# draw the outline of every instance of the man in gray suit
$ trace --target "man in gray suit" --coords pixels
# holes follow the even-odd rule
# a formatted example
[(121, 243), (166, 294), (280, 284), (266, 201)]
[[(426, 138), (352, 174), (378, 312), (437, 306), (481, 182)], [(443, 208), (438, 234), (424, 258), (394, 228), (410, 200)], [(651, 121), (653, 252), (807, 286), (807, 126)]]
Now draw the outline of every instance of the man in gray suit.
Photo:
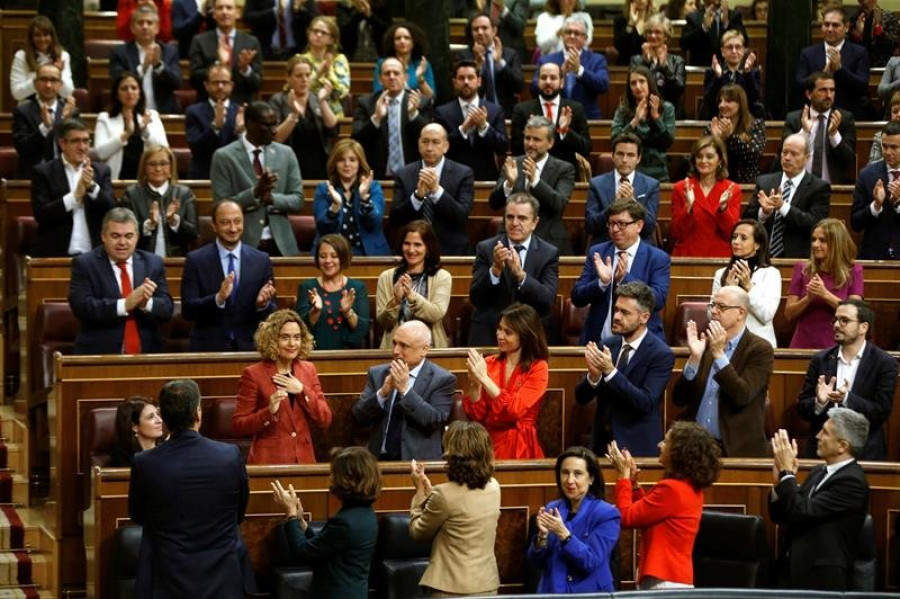
[(450, 413), (457, 387), (456, 376), (427, 360), (431, 336), (429, 328), (422, 321), (413, 320), (405, 323), (396, 329), (393, 340), (393, 359), (391, 363), (370, 368), (366, 387), (351, 412), (356, 425), (373, 428), (367, 448), (381, 460), (442, 460), (441, 433)]
[(253, 102), (245, 110), (245, 135), (214, 153), (210, 173), (214, 200), (231, 199), (240, 204), (245, 215), (245, 227), (242, 242), (276, 256), (298, 255), (299, 251), (288, 217), (301, 211), (304, 203), (301, 174), (296, 156), (291, 148), (272, 141), (278, 122), (277, 116), (271, 106), (264, 102)]

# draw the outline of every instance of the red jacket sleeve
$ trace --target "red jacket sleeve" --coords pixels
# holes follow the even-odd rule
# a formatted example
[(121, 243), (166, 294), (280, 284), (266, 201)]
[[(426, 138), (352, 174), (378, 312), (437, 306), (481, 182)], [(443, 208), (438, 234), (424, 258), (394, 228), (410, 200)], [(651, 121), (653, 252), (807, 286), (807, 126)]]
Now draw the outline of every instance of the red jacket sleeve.
[[(685, 181), (683, 180), (674, 185), (671, 198), (671, 203), (672, 217), (670, 225), (670, 234), (672, 238), (676, 243), (687, 238), (689, 235), (693, 226), (692, 215), (688, 213), (686, 205), (686, 198)], [(689, 179), (689, 185), (694, 183)]]
[(679, 505), (677, 490), (673, 488), (664, 480), (653, 486), (642, 498), (635, 501), (632, 494), (631, 481), (627, 479), (619, 479), (616, 484), (616, 504), (620, 511), (622, 526), (630, 528), (645, 528), (661, 521), (672, 515), (673, 507)]
[[(549, 377), (548, 361), (536, 360), (526, 373), (521, 373), (517, 371), (500, 391), (499, 395), (492, 399), (486, 399), (492, 405), (488, 422), (495, 424), (513, 424), (528, 413), (543, 397), (547, 388)], [(505, 361), (496, 360), (488, 365), (489, 373), (492, 380), (499, 385), (505, 366)]]
[(304, 392), (307, 402), (299, 402), (309, 418), (319, 427), (324, 429), (330, 427), (333, 415), (331, 409), (324, 396), (315, 366), (309, 362), (303, 361), (298, 363), (298, 367), (295, 371), (304, 386)]

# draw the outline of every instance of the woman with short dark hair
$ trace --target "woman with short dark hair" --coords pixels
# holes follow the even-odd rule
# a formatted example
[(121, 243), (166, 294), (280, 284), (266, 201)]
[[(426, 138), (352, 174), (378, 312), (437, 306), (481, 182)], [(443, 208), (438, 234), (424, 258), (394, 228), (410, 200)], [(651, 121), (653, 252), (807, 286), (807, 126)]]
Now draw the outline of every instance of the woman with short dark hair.
[(117, 406), (115, 424), (116, 444), (111, 453), (109, 467), (132, 467), (135, 453), (151, 449), (161, 442), (164, 436), (163, 425), (158, 406), (153, 399), (140, 396), (134, 396), (126, 399)]

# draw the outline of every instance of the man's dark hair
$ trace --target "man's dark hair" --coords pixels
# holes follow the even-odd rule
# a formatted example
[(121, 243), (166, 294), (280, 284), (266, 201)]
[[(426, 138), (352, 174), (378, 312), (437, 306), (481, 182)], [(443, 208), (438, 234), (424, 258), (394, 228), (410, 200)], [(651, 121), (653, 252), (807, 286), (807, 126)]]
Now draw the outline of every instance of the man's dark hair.
[(621, 214), (627, 212), (633, 220), (644, 220), (646, 217), (646, 210), (640, 203), (633, 199), (623, 199), (621, 200), (617, 200), (610, 205), (608, 212), (609, 216)]
[(211, 209), (211, 215), (213, 222), (215, 222), (218, 209), (223, 205), (227, 203), (233, 204), (240, 208), (242, 207), (236, 200), (229, 198), (221, 198), (213, 202)]
[(453, 65), (452, 70), (452, 74), (454, 78), (456, 77), (459, 69), (464, 68), (473, 68), (478, 76), (482, 75), (481, 74), (474, 60), (468, 59), (462, 59), (457, 61)]
[(868, 303), (862, 300), (850, 298), (839, 302), (838, 306), (847, 305), (856, 307), (857, 311), (857, 318), (859, 325), (864, 323), (869, 325), (869, 331), (872, 331), (875, 320), (875, 313)]
[(822, 16), (823, 18), (827, 15), (833, 13), (838, 13), (841, 18), (843, 23), (846, 24), (849, 22), (846, 9), (838, 2), (834, 2), (827, 4), (823, 10)]
[(882, 131), (882, 136), (887, 135), (900, 135), (900, 122), (892, 120), (888, 122)]
[(65, 139), (70, 131), (84, 131), (90, 133), (90, 130), (86, 124), (81, 120), (77, 118), (70, 118), (63, 121), (59, 129), (58, 135), (60, 139)]
[(160, 408), (161, 416), (169, 431), (174, 434), (193, 428), (197, 418), (197, 411), (200, 406), (200, 391), (197, 383), (189, 379), (180, 379), (167, 382), (160, 391), (158, 403)]
[(646, 283), (639, 281), (633, 281), (631, 282), (622, 284), (617, 286), (615, 293), (616, 298), (622, 297), (634, 299), (640, 308), (640, 309), (653, 314), (655, 301), (653, 294), (650, 288)]
[(257, 123), (261, 121), (264, 115), (274, 111), (271, 105), (266, 102), (260, 101), (254, 101), (247, 105), (245, 109), (245, 120)]
[(824, 80), (834, 80), (834, 76), (823, 71), (816, 71), (809, 75), (805, 81), (804, 84), (805, 91), (811, 92), (815, 89), (817, 81)]
[(636, 135), (632, 133), (622, 133), (615, 137), (611, 142), (612, 152), (615, 153), (617, 145), (623, 143), (628, 143), (635, 144), (637, 147), (638, 156), (641, 157), (642, 149), (641, 139)]

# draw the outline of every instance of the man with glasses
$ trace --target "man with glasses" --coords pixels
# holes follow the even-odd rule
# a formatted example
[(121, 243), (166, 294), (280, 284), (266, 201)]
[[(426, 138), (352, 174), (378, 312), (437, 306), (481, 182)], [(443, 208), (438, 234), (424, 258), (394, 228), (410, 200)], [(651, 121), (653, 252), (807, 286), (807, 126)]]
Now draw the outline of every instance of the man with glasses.
[(185, 113), (186, 139), (193, 155), (187, 177), (192, 180), (204, 180), (209, 179), (210, 168), (212, 157), (216, 150), (234, 141), (244, 128), (243, 108), (230, 97), (233, 87), (230, 69), (216, 64), (207, 71), (207, 79), (204, 84), (209, 96), (192, 104)]
[(768, 443), (764, 432), (765, 404), (769, 382), (774, 366), (774, 349), (768, 341), (750, 332), (745, 324), (749, 306), (749, 297), (741, 287), (723, 286), (713, 297), (709, 306), (709, 326), (705, 333), (697, 331), (697, 324), (693, 321), (687, 322), (687, 342), (690, 354), (671, 396), (676, 406), (687, 406), (678, 419), (694, 421), (706, 429), (721, 445), (725, 457), (762, 457), (768, 455)]
[(765, 118), (765, 108), (762, 102), (761, 74), (757, 64), (756, 52), (747, 50), (742, 32), (735, 30), (729, 30), (722, 35), (721, 48), (722, 61), (715, 54), (705, 73), (703, 102), (699, 119), (709, 119), (718, 114), (719, 91), (726, 85), (733, 84), (740, 86), (746, 92), (749, 109), (753, 115), (760, 118)]
[(864, 446), (857, 448), (856, 458), (866, 460), (886, 460), (887, 454), (884, 426), (890, 416), (897, 380), (898, 368), (896, 360), (876, 345), (866, 340), (867, 334), (874, 326), (875, 315), (870, 306), (862, 300), (849, 299), (841, 302), (836, 308), (832, 326), (836, 345), (815, 354), (811, 359), (798, 400), (798, 411), (802, 418), (811, 423), (809, 439), (801, 452), (801, 457), (814, 457), (816, 447), (815, 439), (828, 419), (830, 410), (835, 407), (847, 408), (865, 416), (869, 423), (869, 433)]
[(613, 306), (616, 289), (622, 284), (639, 281), (649, 286), (653, 296), (653, 309), (647, 323), (647, 329), (665, 343), (665, 337), (662, 322), (658, 313), (665, 305), (670, 284), (670, 257), (665, 252), (642, 241), (640, 234), (644, 225), (645, 211), (642, 205), (632, 199), (622, 199), (615, 202), (609, 207), (607, 225), (610, 240), (595, 245), (589, 248), (582, 272), (571, 293), (572, 303), (577, 307), (590, 306), (579, 343), (599, 342), (613, 334)]

